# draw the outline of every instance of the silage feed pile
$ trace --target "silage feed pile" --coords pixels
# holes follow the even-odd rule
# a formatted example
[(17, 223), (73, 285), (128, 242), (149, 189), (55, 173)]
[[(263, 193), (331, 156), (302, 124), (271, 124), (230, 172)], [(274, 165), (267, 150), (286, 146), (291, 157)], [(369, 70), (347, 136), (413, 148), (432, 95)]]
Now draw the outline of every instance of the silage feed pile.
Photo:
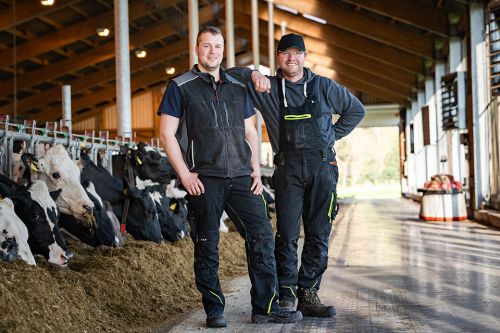
[[(77, 242), (69, 244), (74, 256), (66, 270), (48, 264), (43, 260), (37, 259), (37, 267), (31, 267), (20, 261), (12, 263), (0, 262), (0, 333), (29, 332), (150, 332), (176, 319), (179, 315), (201, 307), (201, 298), (195, 287), (193, 268), (193, 244), (189, 238), (185, 238), (174, 244), (158, 244), (128, 240), (123, 248), (92, 248)], [(227, 234), (221, 234), (220, 249), (220, 272), (221, 278), (247, 274), (244, 243), (238, 233), (231, 232)]]

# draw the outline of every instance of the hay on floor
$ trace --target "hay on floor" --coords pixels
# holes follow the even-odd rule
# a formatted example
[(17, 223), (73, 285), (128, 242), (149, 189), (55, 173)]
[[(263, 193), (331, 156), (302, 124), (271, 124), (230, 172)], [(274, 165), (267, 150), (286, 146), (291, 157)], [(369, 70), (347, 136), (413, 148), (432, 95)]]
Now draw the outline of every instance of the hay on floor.
[[(195, 287), (193, 268), (193, 243), (188, 237), (174, 244), (158, 244), (128, 240), (123, 248), (116, 249), (104, 247), (92, 248), (77, 242), (69, 245), (75, 255), (66, 270), (49, 265), (43, 260), (37, 259), (37, 267), (28, 266), (24, 262), (0, 263), (0, 332), (149, 332), (170, 321), (175, 320), (176, 316), (196, 308), (201, 308), (201, 298)], [(244, 244), (243, 240), (236, 232), (221, 234), (220, 249), (220, 278), (247, 274)]]

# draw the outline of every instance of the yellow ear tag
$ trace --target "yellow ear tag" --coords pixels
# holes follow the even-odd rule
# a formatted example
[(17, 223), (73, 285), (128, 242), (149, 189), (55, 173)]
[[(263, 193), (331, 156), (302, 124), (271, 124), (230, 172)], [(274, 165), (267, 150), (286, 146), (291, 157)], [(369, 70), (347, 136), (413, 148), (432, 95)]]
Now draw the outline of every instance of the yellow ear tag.
[(170, 210), (174, 211), (176, 209), (177, 205), (177, 203), (175, 202), (169, 206)]
[(36, 172), (40, 171), (39, 170), (34, 162), (30, 162), (30, 167), (32, 171)]
[(126, 187), (123, 192), (123, 194), (127, 196), (128, 194), (128, 190)]
[(136, 160), (139, 165), (142, 165), (142, 163), (141, 159), (137, 156), (136, 155)]

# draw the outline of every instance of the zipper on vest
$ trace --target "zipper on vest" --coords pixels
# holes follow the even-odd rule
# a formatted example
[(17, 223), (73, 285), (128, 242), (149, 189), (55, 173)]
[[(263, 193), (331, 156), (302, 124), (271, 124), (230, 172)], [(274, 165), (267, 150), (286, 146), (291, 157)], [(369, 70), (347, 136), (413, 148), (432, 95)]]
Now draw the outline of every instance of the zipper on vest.
[[(229, 124), (226, 129), (226, 127), (222, 125), (223, 132), (224, 130), (225, 144), (225, 161), (226, 177), (228, 177), (230, 172), (229, 169), (230, 164), (229, 163), (228, 142), (228, 135), (227, 131), (229, 127)], [(223, 111), (221, 105), (218, 92), (220, 86), (221, 88), (222, 84), (222, 81), (220, 84), (216, 86), (215, 91), (215, 96), (218, 108), (217, 108), (219, 111), (221, 115), (221, 121), (223, 121), (222, 115)], [(225, 102), (224, 105), (225, 107)]]
[(223, 102), (224, 109), (226, 117), (226, 122), (228, 129), (230, 126), (228, 118), (228, 110), (225, 102)]
[(219, 127), (218, 122), (217, 110), (216, 109), (213, 101), (211, 101), (211, 104), (214, 115), (215, 121), (215, 127), (217, 128)]

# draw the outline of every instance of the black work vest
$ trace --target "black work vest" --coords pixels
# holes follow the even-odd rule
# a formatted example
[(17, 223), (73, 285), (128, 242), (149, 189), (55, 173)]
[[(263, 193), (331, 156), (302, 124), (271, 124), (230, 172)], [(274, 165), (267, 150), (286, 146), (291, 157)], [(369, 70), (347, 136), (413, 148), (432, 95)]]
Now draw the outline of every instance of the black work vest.
[(213, 76), (207, 73), (199, 72), (195, 66), (191, 71), (187, 72), (173, 80), (179, 87), (183, 101), (183, 114), (180, 121), (180, 126), (185, 126), (188, 142), (185, 152), (185, 160), (189, 169), (202, 175), (229, 178), (248, 175), (252, 173), (251, 161), (252, 151), (245, 138), (244, 112), (246, 91), (244, 85), (228, 75), (221, 68), (219, 84), (215, 82)]

